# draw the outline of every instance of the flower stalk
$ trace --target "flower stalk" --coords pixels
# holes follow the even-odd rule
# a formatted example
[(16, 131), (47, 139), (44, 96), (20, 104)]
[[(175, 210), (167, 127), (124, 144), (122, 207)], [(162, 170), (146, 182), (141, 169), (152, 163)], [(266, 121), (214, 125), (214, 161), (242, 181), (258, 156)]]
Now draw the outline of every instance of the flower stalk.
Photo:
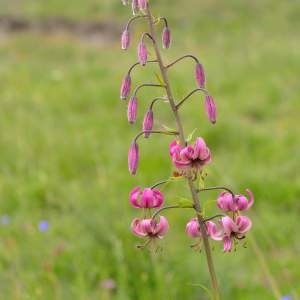
[[(205, 226), (200, 203), (199, 197), (195, 186), (190, 175), (189, 177), (188, 175), (187, 180), (194, 204), (194, 208), (196, 211), (199, 224), (202, 235), (205, 252), (209, 271), (210, 275), (212, 288), (214, 297), (214, 300), (219, 300), (220, 298), (218, 283), (210, 247), (208, 237)], [(161, 54), (157, 44), (156, 34), (152, 15), (148, 4), (147, 11), (150, 29), (150, 33), (153, 39), (153, 44), (156, 55), (157, 60), (159, 65), (162, 78), (166, 88), (166, 90), (170, 105), (174, 115), (179, 135), (180, 144), (185, 147), (185, 136), (183, 127), (179, 113), (175, 103), (168, 76), (167, 69), (164, 65)]]
[[(122, 38), (122, 49), (128, 48), (130, 39), (129, 26), (131, 22), (142, 17), (148, 22), (148, 30), (142, 34), (138, 44), (138, 62), (132, 65), (123, 80), (121, 87), (121, 99), (127, 99), (131, 90), (131, 73), (137, 65), (144, 66), (149, 63), (156, 63), (159, 68), (159, 84), (149, 83), (140, 84), (134, 90), (129, 100), (127, 114), (129, 123), (135, 123), (137, 116), (137, 108), (138, 104), (137, 93), (143, 87), (162, 87), (166, 94), (152, 99), (144, 116), (142, 124), (142, 131), (135, 136), (128, 151), (128, 165), (129, 171), (132, 175), (136, 174), (139, 161), (139, 148), (138, 141), (141, 136), (148, 138), (153, 134), (172, 135), (178, 137), (170, 143), (169, 150), (170, 156), (175, 169), (173, 176), (166, 180), (160, 181), (151, 186), (143, 189), (139, 186), (135, 187), (130, 193), (130, 202), (133, 207), (143, 211), (143, 218), (135, 218), (131, 224), (131, 230), (137, 237), (147, 239), (140, 249), (149, 245), (152, 241), (163, 238), (169, 228), (169, 224), (166, 218), (160, 215), (165, 210), (176, 208), (190, 208), (194, 210), (195, 216), (186, 224), (186, 234), (191, 237), (199, 239), (194, 249), (199, 249), (203, 245), (211, 282), (213, 300), (220, 300), (220, 294), (209, 239), (223, 242), (223, 252), (230, 252), (251, 228), (252, 222), (248, 217), (241, 215), (240, 211), (248, 210), (254, 204), (254, 197), (251, 191), (247, 188), (248, 198), (241, 194), (235, 194), (228, 188), (221, 186), (207, 187), (199, 189), (197, 179), (204, 180), (204, 167), (212, 161), (211, 152), (202, 136), (196, 139), (194, 144), (190, 143), (192, 134), (186, 137), (180, 113), (180, 109), (194, 93), (199, 92), (204, 93), (204, 108), (209, 120), (212, 124), (216, 123), (216, 106), (214, 100), (205, 87), (206, 77), (203, 66), (197, 57), (189, 54), (183, 56), (168, 64), (163, 61), (155, 27), (162, 19), (164, 26), (161, 34), (162, 48), (169, 49), (171, 39), (171, 32), (166, 18), (154, 18), (151, 12), (149, 0), (132, 0), (133, 13), (138, 15), (130, 19), (125, 28)], [(195, 79), (198, 87), (187, 94), (184, 98), (177, 102), (173, 94), (168, 73), (169, 68), (186, 59), (192, 59), (195, 63)], [(156, 187), (176, 180), (176, 177), (185, 180), (190, 191), (191, 199), (182, 199), (174, 205), (164, 205), (165, 195)], [(153, 130), (154, 124), (153, 106), (159, 100), (169, 103), (177, 129)], [(223, 212), (209, 217), (202, 208), (202, 191), (222, 190), (216, 201), (216, 207)], [(145, 37), (150, 37), (154, 51), (154, 56), (152, 60), (148, 60), (148, 50), (144, 41)], [(130, 1), (121, 1), (127, 5)], [(211, 220), (218, 219), (216, 224)]]

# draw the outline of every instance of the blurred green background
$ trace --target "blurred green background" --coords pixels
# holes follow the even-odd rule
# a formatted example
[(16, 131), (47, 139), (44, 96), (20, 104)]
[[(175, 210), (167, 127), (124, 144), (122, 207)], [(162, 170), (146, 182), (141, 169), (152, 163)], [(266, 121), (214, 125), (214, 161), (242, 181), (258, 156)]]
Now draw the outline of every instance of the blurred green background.
[[(152, 96), (160, 96), (159, 91), (145, 90), (140, 93), (139, 117), (136, 125), (128, 126), (126, 116), (126, 103), (119, 100), (120, 81), (130, 65), (136, 61), (136, 43), (138, 35), (146, 28), (142, 23), (134, 28), (132, 47), (126, 52), (120, 51), (119, 34), (131, 11), (117, 0), (25, 0), (0, 0), (0, 200), (0, 299), (115, 299), (119, 300), (152, 299), (209, 299), (199, 285), (210, 286), (204, 254), (192, 251), (188, 246), (194, 242), (184, 234), (185, 223), (194, 215), (188, 210), (167, 212), (171, 225), (170, 232), (161, 243), (163, 250), (157, 253), (136, 250), (135, 245), (141, 241), (130, 233), (129, 226), (132, 218), (140, 214), (128, 204), (128, 193), (136, 185), (148, 186), (161, 179), (167, 178), (172, 172), (168, 151), (169, 138), (157, 136), (140, 142), (141, 158), (138, 175), (130, 177), (127, 170), (127, 150), (133, 136), (139, 132), (143, 114)], [(299, 235), (300, 193), (299, 129), (300, 11), (299, 1), (262, 0), (258, 1), (218, 0), (161, 1), (151, 0), (155, 15), (168, 16), (173, 38), (172, 49), (162, 52), (167, 62), (187, 53), (194, 54), (200, 58), (206, 69), (208, 89), (215, 98), (218, 106), (218, 120), (215, 126), (210, 125), (204, 112), (202, 95), (195, 95), (182, 112), (187, 133), (197, 127), (197, 134), (205, 138), (213, 154), (213, 162), (208, 168), (207, 186), (217, 184), (227, 185), (241, 194), (248, 187), (254, 191), (256, 202), (249, 214), (254, 224), (251, 235), (261, 250), (259, 258), (248, 240), (245, 248), (240, 244), (236, 252), (223, 255), (221, 243), (214, 242), (214, 257), (223, 299), (275, 299), (264, 264), (266, 263), (282, 295), (291, 295), (295, 300), (300, 293)], [(193, 63), (186, 60), (170, 72), (173, 90), (178, 100), (195, 86)], [(188, 195), (185, 184), (169, 184), (163, 189), (168, 204)], [(155, 116), (157, 128), (163, 124), (175, 127), (166, 105), (156, 106)], [(155, 79), (155, 67), (138, 68), (133, 78), (135, 84)], [(216, 198), (217, 194), (209, 193), (202, 197), (205, 202)], [(48, 228), (41, 228), (42, 219), (48, 222)]]

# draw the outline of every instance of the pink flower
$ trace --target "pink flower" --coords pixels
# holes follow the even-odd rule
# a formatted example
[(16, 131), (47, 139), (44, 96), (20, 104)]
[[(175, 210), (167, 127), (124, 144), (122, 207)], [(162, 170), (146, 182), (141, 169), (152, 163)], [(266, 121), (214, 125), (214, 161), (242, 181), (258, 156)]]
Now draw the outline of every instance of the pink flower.
[[(187, 223), (186, 228), (186, 232), (189, 236), (194, 238), (199, 237), (203, 236), (202, 235), (200, 228), (198, 219), (197, 218), (193, 218)], [(206, 231), (208, 236), (209, 236), (212, 230), (212, 226), (213, 228), (215, 225), (213, 222), (209, 221), (205, 223), (206, 227)]]
[(131, 86), (131, 79), (130, 74), (126, 74), (126, 75), (122, 81), (120, 92), (120, 98), (123, 100), (125, 100), (128, 96), (130, 92)]
[(168, 49), (170, 45), (171, 39), (171, 34), (169, 29), (166, 25), (166, 27), (164, 27), (162, 34), (162, 42), (163, 48)]
[(143, 41), (142, 39), (138, 45), (138, 59), (140, 64), (144, 66), (147, 62), (148, 56), (147, 48), (144, 42)]
[(236, 195), (234, 196), (230, 193), (226, 192), (222, 192), (219, 196), (217, 200), (217, 204), (218, 208), (224, 211), (234, 211), (232, 212), (247, 210), (252, 206), (254, 202), (254, 197), (252, 191), (248, 189), (246, 190), (250, 198), (250, 202), (244, 195)]
[(205, 109), (208, 117), (212, 124), (215, 124), (216, 122), (216, 106), (214, 102), (213, 97), (206, 95), (205, 100)]
[(145, 0), (138, 0), (138, 4), (140, 9), (143, 10), (147, 9), (147, 2), (149, 1)]
[(146, 113), (144, 117), (143, 124), (143, 131), (146, 131), (145, 135), (144, 133), (145, 138), (147, 138), (149, 137), (151, 132), (150, 131), (152, 130), (153, 126), (153, 113), (152, 109), (149, 109)]
[(134, 234), (140, 237), (159, 238), (163, 238), (163, 237), (167, 232), (169, 228), (169, 226), (168, 222), (166, 218), (162, 216), (160, 216), (159, 222), (153, 219), (134, 219), (131, 224), (131, 229)]
[(164, 201), (164, 197), (162, 193), (157, 189), (146, 188), (142, 191), (141, 192), (141, 187), (137, 186), (137, 187), (133, 189), (130, 193), (130, 202), (134, 208), (160, 208)]
[(169, 147), (169, 152), (171, 156), (172, 156), (177, 153), (181, 151), (181, 149), (182, 149), (180, 144), (175, 140), (173, 141), (172, 141)]
[(139, 149), (138, 144), (134, 141), (131, 145), (128, 154), (128, 166), (129, 172), (133, 175), (135, 175), (137, 170), (139, 159)]
[(127, 50), (129, 46), (130, 42), (130, 33), (128, 29), (126, 28), (123, 32), (121, 38), (121, 47), (123, 50)]
[(198, 62), (197, 61), (195, 71), (195, 75), (198, 85), (200, 88), (204, 88), (205, 86), (205, 75), (203, 65)]
[(174, 140), (170, 145), (170, 156), (171, 154), (173, 164), (179, 169), (186, 169), (190, 167), (196, 170), (201, 170), (205, 164), (210, 163), (211, 159), (211, 155), (209, 149), (202, 138), (197, 138), (196, 142), (195, 142), (194, 146), (190, 145), (183, 148)]
[(137, 97), (133, 95), (128, 103), (127, 112), (128, 122), (131, 123), (135, 123), (137, 116), (137, 112), (138, 106)]
[(210, 235), (212, 239), (217, 240), (223, 240), (223, 244), (224, 252), (228, 252), (231, 251), (232, 245), (234, 239), (238, 239), (239, 240), (244, 238), (246, 233), (250, 230), (252, 226), (252, 222), (251, 221), (248, 217), (244, 216), (237, 216), (236, 221), (233, 220), (228, 216), (221, 218), (220, 223), (221, 228), (218, 232), (214, 223), (211, 228)]

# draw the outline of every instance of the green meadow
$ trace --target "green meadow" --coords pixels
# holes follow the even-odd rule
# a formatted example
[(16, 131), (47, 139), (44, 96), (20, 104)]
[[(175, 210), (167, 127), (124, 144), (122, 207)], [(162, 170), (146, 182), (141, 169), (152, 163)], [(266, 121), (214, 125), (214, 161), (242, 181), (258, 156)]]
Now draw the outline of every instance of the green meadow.
[[(119, 100), (120, 82), (131, 64), (136, 62), (136, 41), (146, 27), (142, 22), (134, 26), (132, 45), (127, 52), (120, 50), (119, 36), (114, 35), (108, 39), (94, 39), (62, 31), (48, 33), (36, 31), (0, 33), (0, 300), (64, 299), (96, 300), (209, 299), (202, 286), (210, 286), (204, 253), (195, 252), (189, 247), (194, 241), (185, 234), (185, 225), (194, 212), (184, 209), (164, 212), (170, 223), (170, 232), (159, 244), (161, 251), (137, 250), (136, 245), (143, 242), (130, 232), (130, 221), (141, 213), (129, 205), (128, 194), (135, 185), (148, 186), (172, 175), (172, 168), (168, 152), (171, 137), (156, 135), (140, 141), (140, 165), (136, 176), (130, 176), (127, 169), (127, 150), (134, 136), (140, 131), (144, 112), (153, 97), (162, 95), (159, 89), (143, 89), (139, 95), (139, 115), (136, 125), (128, 125), (126, 114), (126, 102)], [(215, 99), (218, 111), (217, 124), (212, 126), (207, 120), (201, 94), (195, 94), (181, 110), (187, 134), (196, 129), (196, 135), (204, 137), (212, 152), (213, 161), (207, 168), (206, 186), (227, 185), (239, 194), (250, 188), (255, 196), (255, 204), (247, 214), (253, 220), (253, 228), (247, 239), (242, 241), (235, 251), (224, 255), (222, 243), (212, 242), (214, 259), (223, 299), (249, 300), (258, 299), (277, 299), (275, 295), (289, 295), (294, 300), (300, 298), (300, 222), (300, 128), (300, 86), (299, 82), (300, 60), (300, 6), (297, 0), (210, 1), (151, 0), (155, 15), (168, 17), (172, 34), (172, 48), (163, 51), (164, 61), (169, 62), (184, 54), (196, 54), (205, 66), (208, 89)], [(120, 31), (131, 13), (130, 8), (122, 6), (119, 0), (46, 0), (1, 0), (0, 16), (19, 16), (32, 20), (60, 17), (76, 22), (97, 21), (115, 25)], [(193, 62), (188, 60), (179, 64), (170, 71), (172, 88), (178, 101), (196, 86)], [(163, 186), (167, 205), (189, 196), (188, 189), (182, 181)], [(154, 108), (155, 127), (175, 127), (168, 105), (161, 103)], [(133, 83), (156, 82), (157, 67), (138, 67), (133, 75)], [(204, 193), (202, 199), (208, 214), (216, 212), (211, 203), (219, 193)], [(38, 226), (45, 219), (50, 227), (44, 231)], [(114, 284), (111, 289), (104, 286), (108, 279)]]

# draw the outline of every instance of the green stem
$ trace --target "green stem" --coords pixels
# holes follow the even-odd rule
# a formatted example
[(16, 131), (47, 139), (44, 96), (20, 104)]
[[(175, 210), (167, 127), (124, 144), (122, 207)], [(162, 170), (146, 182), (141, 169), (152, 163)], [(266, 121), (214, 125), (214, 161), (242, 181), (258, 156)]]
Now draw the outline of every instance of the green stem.
[[(191, 176), (187, 176), (187, 179), (190, 190), (194, 204), (194, 207), (196, 211), (204, 246), (207, 262), (208, 267), (210, 275), (213, 294), (213, 300), (219, 300), (220, 298), (216, 274), (215, 272), (214, 265), (205, 224), (205, 221), (202, 212), (198, 193)], [(180, 116), (178, 110), (176, 106), (168, 76), (167, 71), (167, 67), (164, 65), (159, 48), (157, 44), (156, 32), (155, 31), (153, 18), (148, 3), (147, 12), (149, 22), (150, 32), (153, 39), (153, 44), (156, 56), (159, 66), (161, 73), (162, 78), (165, 85), (166, 90), (169, 102), (176, 121), (177, 129), (179, 137), (180, 143), (184, 148), (186, 142), (183, 128)]]

